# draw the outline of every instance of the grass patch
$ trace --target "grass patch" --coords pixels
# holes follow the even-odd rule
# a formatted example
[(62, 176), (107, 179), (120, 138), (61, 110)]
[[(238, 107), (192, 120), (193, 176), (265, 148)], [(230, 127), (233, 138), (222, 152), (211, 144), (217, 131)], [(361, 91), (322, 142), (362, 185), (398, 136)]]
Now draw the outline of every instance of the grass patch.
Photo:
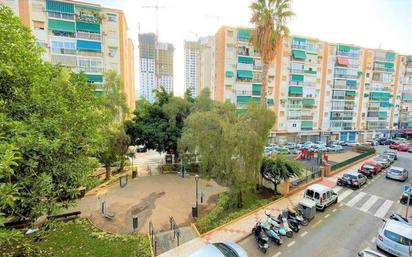
[(280, 198), (281, 195), (274, 196), (273, 193), (268, 195), (268, 192), (258, 193), (252, 192), (248, 192), (244, 193), (243, 198), (243, 208), (237, 208), (233, 207), (233, 197), (227, 191), (219, 196), (218, 202), (212, 211), (205, 216), (198, 219), (195, 223), (198, 231), (202, 234), (213, 229), (229, 222), (247, 213), (252, 211), (273, 201)]
[(75, 257), (79, 256), (120, 257), (138, 256), (139, 257), (151, 257), (149, 240), (146, 235), (119, 235), (111, 234), (98, 230), (86, 220), (76, 220), (65, 223), (61, 222), (55, 223), (54, 227), (44, 235), (44, 240), (37, 244), (40, 248), (48, 252), (53, 256)]

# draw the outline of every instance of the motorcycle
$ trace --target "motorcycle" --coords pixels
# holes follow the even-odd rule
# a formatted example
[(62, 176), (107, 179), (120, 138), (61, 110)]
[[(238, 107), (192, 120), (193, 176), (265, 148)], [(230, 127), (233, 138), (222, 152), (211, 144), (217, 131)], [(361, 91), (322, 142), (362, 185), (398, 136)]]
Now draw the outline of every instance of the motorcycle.
[(288, 224), (287, 225), (293, 232), (298, 233), (300, 229), (299, 226), (299, 221), (298, 221), (295, 219), (287, 216), (287, 214), (285, 215), (279, 214), (279, 215), (278, 219), (283, 221), (284, 224)]
[(288, 216), (294, 218), (298, 221), (300, 225), (307, 226), (309, 224), (309, 220), (304, 217), (300, 209), (292, 210), (288, 209)]
[(266, 210), (264, 214), (268, 217), (267, 222), (273, 225), (274, 227), (275, 232), (276, 232), (281, 236), (286, 236), (289, 238), (293, 237), (293, 233), (291, 229), (289, 227), (285, 227), (283, 224), (283, 221), (279, 220), (275, 217), (273, 215), (272, 216), (270, 211)]
[[(412, 196), (409, 197), (408, 193), (403, 193), (401, 199), (400, 198), (400, 203), (404, 204), (405, 205), (412, 205)], [(409, 199), (409, 204), (408, 201), (408, 197)]]
[(389, 218), (393, 220), (399, 221), (399, 222), (410, 225), (409, 221), (398, 213), (397, 212), (393, 212), (390, 216)]
[(260, 222), (257, 222), (252, 230), (252, 232), (254, 236), (259, 248), (265, 253), (266, 253), (268, 248), (269, 248), (268, 241), (268, 237), (264, 232), (262, 226)]
[(349, 185), (347, 181), (346, 180), (342, 178), (338, 178), (337, 181), (337, 185), (340, 186), (348, 186)]
[(266, 234), (272, 241), (278, 245), (281, 245), (283, 242), (282, 238), (280, 236), (273, 228), (274, 226), (268, 223), (264, 223), (261, 225), (263, 229)]

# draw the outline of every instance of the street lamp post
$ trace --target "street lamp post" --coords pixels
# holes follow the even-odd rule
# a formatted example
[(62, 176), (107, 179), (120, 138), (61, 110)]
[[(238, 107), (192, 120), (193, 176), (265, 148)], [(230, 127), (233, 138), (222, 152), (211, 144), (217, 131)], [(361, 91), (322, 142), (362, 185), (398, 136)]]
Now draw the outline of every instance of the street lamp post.
[(196, 187), (196, 217), (198, 217), (198, 212), (199, 214), (198, 207), (198, 187), (199, 175), (195, 175)]

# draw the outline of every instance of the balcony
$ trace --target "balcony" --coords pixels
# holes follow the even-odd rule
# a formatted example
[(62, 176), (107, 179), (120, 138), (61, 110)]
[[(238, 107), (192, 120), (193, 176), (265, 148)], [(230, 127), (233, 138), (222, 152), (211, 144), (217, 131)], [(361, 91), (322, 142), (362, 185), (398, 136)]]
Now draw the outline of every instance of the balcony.
[(357, 75), (345, 74), (336, 74), (335, 72), (335, 78), (339, 78), (352, 79), (357, 79), (358, 77)]
[(80, 51), (79, 49), (78, 54), (79, 55), (83, 56), (98, 57), (102, 57), (103, 55), (103, 53), (102, 52), (98, 52), (84, 51)]
[(81, 70), (88, 73), (103, 73), (104, 69), (101, 67), (78, 67), (79, 72)]
[(68, 14), (53, 12), (47, 12), (49, 18), (60, 19), (70, 20), (74, 20), (75, 17), (74, 14)]
[(52, 48), (51, 51), (53, 54), (63, 54), (72, 55), (76, 55), (76, 53), (77, 53), (75, 49), (71, 49), (59, 48)]
[(237, 69), (242, 70), (249, 70), (249, 71), (253, 70), (253, 64), (237, 63)]
[(292, 69), (291, 68), (290, 73), (297, 74), (304, 74), (304, 70), (302, 69)]
[(77, 38), (92, 40), (96, 40), (101, 41), (101, 34), (94, 33), (88, 32), (84, 32), (78, 31), (76, 34)]
[(294, 116), (290, 115), (292, 116), (287, 116), (287, 119), (290, 120), (301, 120), (301, 116), (292, 115)]
[(302, 44), (298, 44), (292, 43), (292, 46), (291, 44), (292, 49), (301, 50), (303, 50), (311, 52), (318, 52), (319, 50), (319, 48), (318, 47), (314, 45)]
[(301, 118), (301, 120), (313, 120), (314, 116), (312, 115), (302, 115)]
[(302, 109), (303, 108), (303, 104), (290, 104), (286, 107), (289, 109)]

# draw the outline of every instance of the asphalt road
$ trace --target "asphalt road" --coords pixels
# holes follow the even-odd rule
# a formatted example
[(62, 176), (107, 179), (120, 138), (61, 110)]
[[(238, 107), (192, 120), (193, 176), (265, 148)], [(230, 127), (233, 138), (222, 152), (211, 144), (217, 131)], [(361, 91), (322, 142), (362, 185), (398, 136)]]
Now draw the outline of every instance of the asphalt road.
[[(402, 191), (401, 186), (406, 183), (386, 179), (384, 173), (381, 174), (368, 181), (368, 185), (363, 186), (360, 190), (353, 190), (345, 188), (338, 188), (339, 200), (337, 204), (331, 206), (324, 212), (317, 212), (315, 219), (306, 227), (302, 227), (299, 233), (295, 234), (293, 238), (285, 238), (282, 246), (278, 246), (271, 243), (267, 253), (265, 254), (258, 250), (254, 237), (250, 236), (239, 243), (247, 252), (249, 257), (267, 256), (274, 257), (282, 256), (295, 257), (357, 256), (358, 251), (368, 248), (376, 251), (375, 240), (376, 235), (379, 228), (382, 224), (382, 218), (387, 218), (393, 211), (397, 211), (400, 206), (399, 201)], [(412, 166), (412, 153), (398, 153), (398, 160), (392, 165), (404, 167), (408, 169)], [(379, 146), (378, 151), (379, 153), (388, 147)], [(410, 172), (408, 181), (412, 181), (412, 173)]]

